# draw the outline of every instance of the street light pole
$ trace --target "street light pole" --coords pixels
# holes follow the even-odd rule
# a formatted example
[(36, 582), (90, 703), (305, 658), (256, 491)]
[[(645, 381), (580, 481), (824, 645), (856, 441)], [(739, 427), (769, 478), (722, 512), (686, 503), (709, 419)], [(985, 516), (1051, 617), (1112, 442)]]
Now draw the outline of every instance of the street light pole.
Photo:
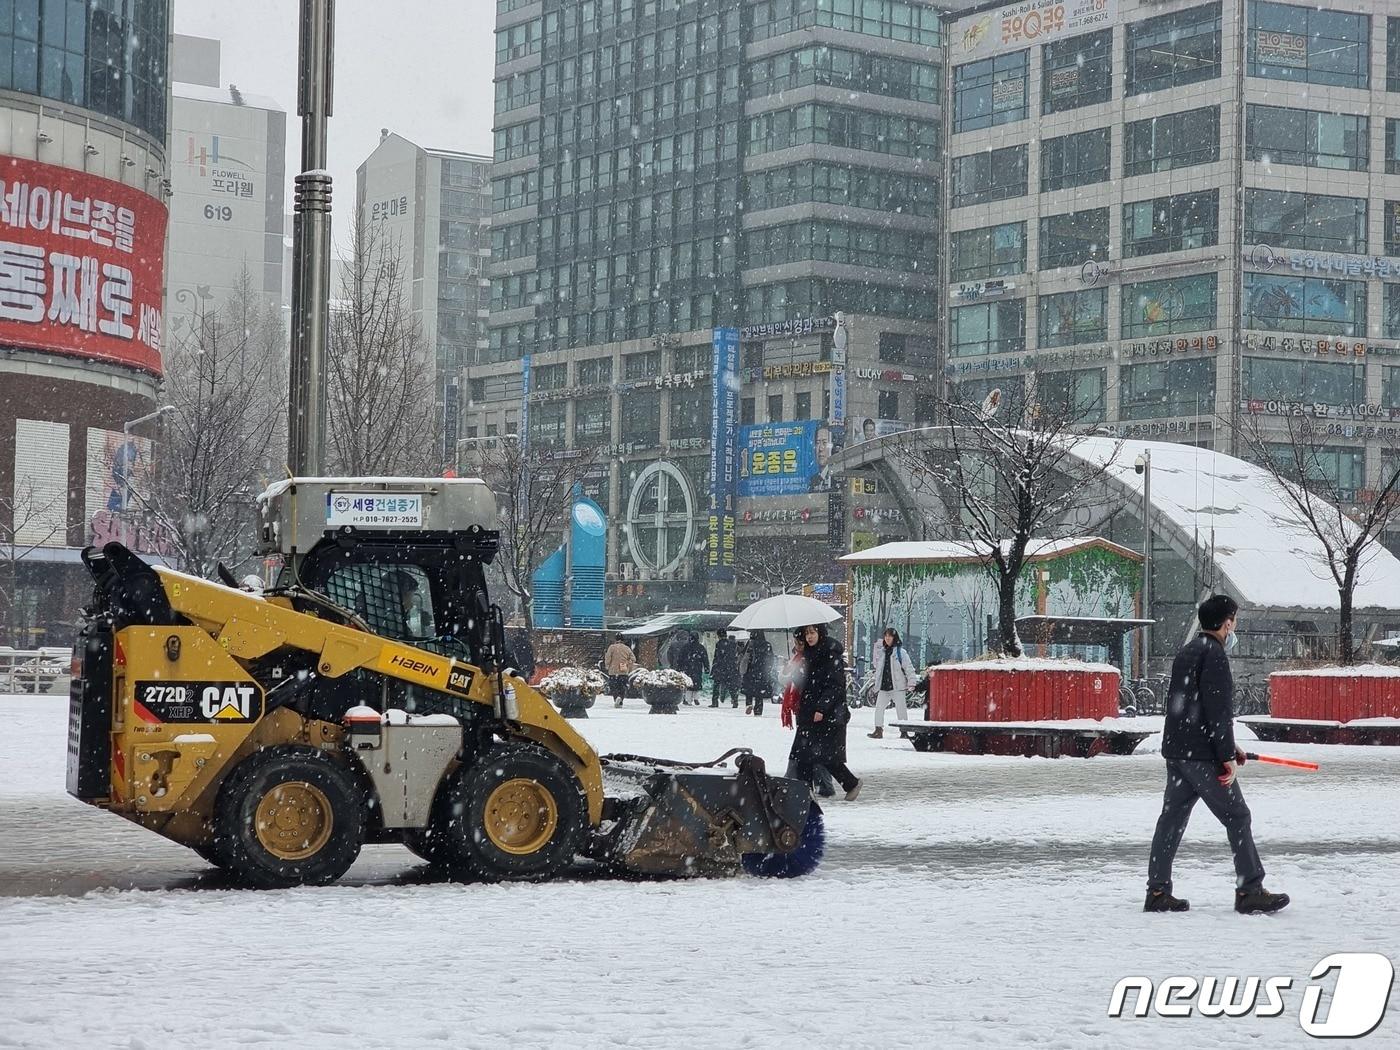
[[(1143, 511), (1142, 520), (1144, 535), (1143, 539), (1144, 573), (1142, 592), (1143, 600), (1143, 619), (1153, 620), (1152, 611), (1153, 592), (1152, 583), (1152, 545), (1151, 460), (1150, 450), (1144, 450), (1135, 460), (1135, 470), (1143, 476)], [(1150, 658), (1151, 644), (1151, 625), (1143, 627), (1143, 671), (1145, 676), (1147, 662)]]
[(329, 270), (332, 179), (327, 167), (327, 126), (332, 106), (334, 0), (300, 0), (300, 26), (298, 112), (302, 119), (301, 172), (295, 178), (292, 319), (292, 335), (289, 393), (288, 466), (295, 477), (324, 474), (326, 415), (325, 350), (329, 308)]
[(123, 423), (123, 434), (129, 436), (134, 428), (144, 423), (156, 420), (169, 413), (176, 411), (176, 405), (164, 405), (149, 413)]

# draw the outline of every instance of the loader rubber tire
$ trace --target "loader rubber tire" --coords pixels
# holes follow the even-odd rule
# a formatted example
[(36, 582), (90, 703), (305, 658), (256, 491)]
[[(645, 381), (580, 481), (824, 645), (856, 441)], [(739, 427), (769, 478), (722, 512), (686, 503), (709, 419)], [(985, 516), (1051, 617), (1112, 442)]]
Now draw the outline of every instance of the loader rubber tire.
[(332, 883), (342, 876), (358, 856), (365, 835), (366, 805), (363, 792), (353, 775), (317, 748), (293, 745), (267, 748), (244, 759), (222, 784), (215, 807), (215, 840), (211, 851), (231, 874), (250, 886), (267, 889)]
[(407, 830), (403, 836), (403, 845), (418, 858), (433, 866), (442, 867), (449, 866), (449, 858), (443, 846), (442, 838), (431, 825), (427, 828)]
[(455, 877), (476, 881), (543, 881), (568, 868), (582, 847), (589, 826), (585, 799), (576, 775), (560, 758), (540, 747), (512, 743), (486, 752), (473, 763), (460, 767), (439, 791), (431, 823), (446, 865)]

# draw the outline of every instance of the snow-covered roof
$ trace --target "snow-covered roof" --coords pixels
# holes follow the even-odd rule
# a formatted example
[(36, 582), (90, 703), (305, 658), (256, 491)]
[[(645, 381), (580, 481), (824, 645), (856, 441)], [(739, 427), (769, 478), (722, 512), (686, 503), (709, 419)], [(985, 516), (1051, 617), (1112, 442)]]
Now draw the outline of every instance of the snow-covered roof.
[[(1139, 454), (1150, 451), (1154, 531), (1175, 530), (1178, 550), (1196, 548), (1206, 563), (1213, 556), (1218, 575), (1216, 589), (1233, 595), (1245, 609), (1336, 611), (1340, 602), (1319, 541), (1303, 525), (1267, 470), (1231, 456), (1185, 444), (1128, 440), (1093, 436), (1077, 441), (1073, 454), (1089, 463), (1105, 467), (1110, 478), (1140, 498), (1144, 479), (1133, 466)], [(1400, 560), (1376, 543), (1360, 570), (1354, 603), (1357, 609), (1400, 610)]]
[(174, 98), (229, 105), (239, 105), (249, 108), (280, 112), (284, 111), (281, 104), (269, 96), (239, 91), (238, 98), (242, 101), (235, 101), (230, 87), (214, 87), (177, 81), (172, 83), (172, 94)]
[[(896, 541), (883, 544), (841, 557), (839, 561), (850, 564), (930, 563), (949, 562), (975, 562), (982, 560), (972, 543), (955, 541)], [(1110, 550), (1132, 559), (1143, 560), (1140, 553), (1097, 536), (1079, 536), (1053, 539), (1032, 539), (1027, 550), (1027, 560), (1036, 561), (1050, 559), (1088, 547), (1097, 547)], [(1003, 552), (1010, 550), (1011, 540), (1002, 540)]]

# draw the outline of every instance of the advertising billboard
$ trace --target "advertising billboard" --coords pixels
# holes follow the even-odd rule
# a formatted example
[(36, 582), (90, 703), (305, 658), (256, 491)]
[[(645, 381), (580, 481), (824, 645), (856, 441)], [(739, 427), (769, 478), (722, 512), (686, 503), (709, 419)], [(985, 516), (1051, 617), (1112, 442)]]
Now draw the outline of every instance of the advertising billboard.
[(960, 63), (1113, 25), (1117, 20), (1117, 0), (1022, 0), (997, 10), (978, 13), (959, 20), (954, 24), (951, 36), (953, 62)]
[(119, 363), (160, 375), (163, 274), (167, 213), (164, 204), (138, 190), (102, 178), (30, 160), (7, 156), (0, 161), (0, 343)]
[(738, 432), (739, 496), (745, 498), (784, 496), (830, 491), (832, 483), (830, 463), (832, 455), (842, 444), (842, 429), (819, 420), (803, 420), (742, 426)]
[(706, 567), (709, 578), (718, 581), (732, 581), (734, 577), (734, 559), (736, 536), (736, 485), (740, 472), (736, 464), (736, 434), (738, 430), (738, 405), (739, 329), (730, 327), (712, 329), (712, 341), (714, 364), (712, 398), (710, 486), (706, 524)]

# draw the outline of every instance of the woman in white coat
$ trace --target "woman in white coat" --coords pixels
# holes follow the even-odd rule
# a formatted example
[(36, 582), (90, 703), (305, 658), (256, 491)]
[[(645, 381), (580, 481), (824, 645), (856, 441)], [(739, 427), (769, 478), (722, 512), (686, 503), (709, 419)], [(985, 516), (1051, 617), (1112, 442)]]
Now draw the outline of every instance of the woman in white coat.
[(900, 721), (907, 720), (906, 696), (916, 682), (916, 673), (910, 657), (903, 648), (899, 634), (893, 627), (887, 627), (882, 636), (873, 646), (871, 667), (876, 677), (877, 694), (875, 712), (875, 729), (868, 735), (875, 739), (883, 739), (883, 724), (885, 711), (891, 702), (895, 704)]

